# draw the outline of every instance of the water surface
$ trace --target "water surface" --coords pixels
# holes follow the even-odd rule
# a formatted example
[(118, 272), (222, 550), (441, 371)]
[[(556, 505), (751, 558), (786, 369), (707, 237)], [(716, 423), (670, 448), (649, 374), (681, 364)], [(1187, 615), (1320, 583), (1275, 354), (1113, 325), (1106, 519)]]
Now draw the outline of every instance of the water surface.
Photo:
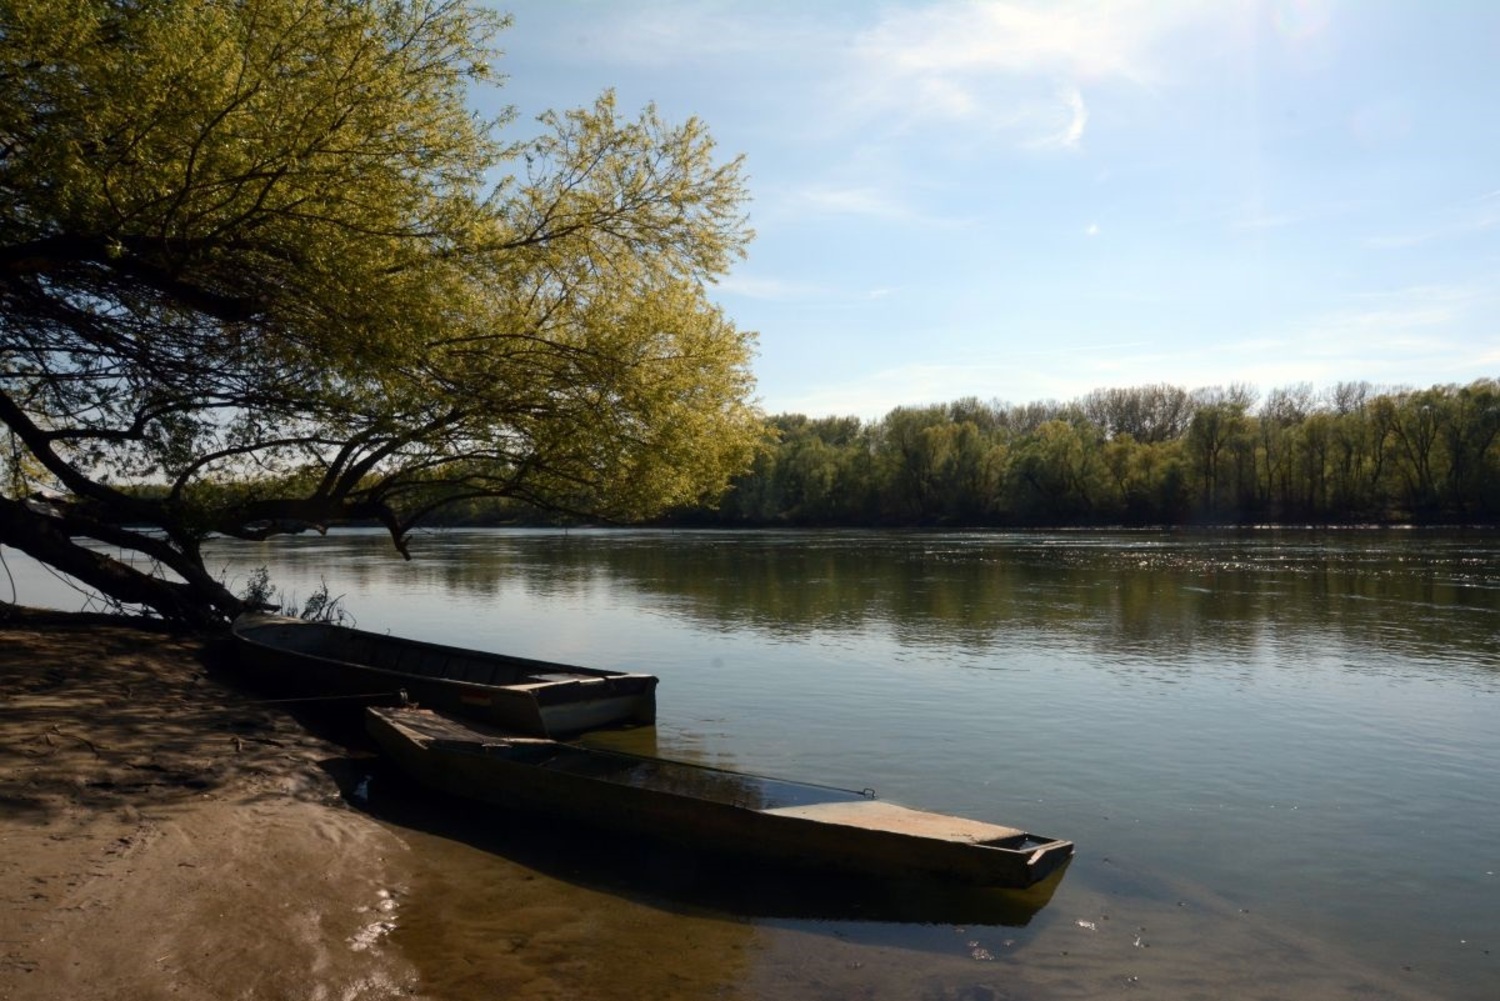
[[(379, 533), (352, 532), (259, 544), (217, 543), (212, 552), (230, 581), (266, 564), (276, 584), (303, 597), (324, 581), (365, 628), (552, 660), (657, 673), (661, 678), (658, 727), (618, 740), (669, 756), (857, 789), (872, 785), (884, 798), (1074, 839), (1080, 855), (1045, 900), (947, 921), (873, 909), (845, 915), (752, 905), (735, 890), (716, 895), (705, 872), (670, 878), (672, 859), (651, 861), (649, 880), (517, 842), (502, 845), (439, 820), (411, 832), (426, 883), (402, 909), (411, 927), (393, 937), (452, 975), (455, 949), (477, 973), (445, 983), (444, 996), (487, 996), (511, 981), (482, 941), (530, 914), (536, 926), (505, 933), (534, 943), (550, 916), (580, 935), (531, 987), (629, 996), (1054, 998), (1141, 988), (1149, 996), (1493, 998), (1500, 944), (1500, 540), (1492, 535), (1423, 532), (1073, 533), (707, 533), (477, 530), (425, 534), (403, 562)], [(555, 912), (528, 882), (528, 908), (503, 910), (495, 895), (515, 892), (519, 870), (553, 888)], [(673, 955), (669, 942), (701, 942), (690, 971)]]

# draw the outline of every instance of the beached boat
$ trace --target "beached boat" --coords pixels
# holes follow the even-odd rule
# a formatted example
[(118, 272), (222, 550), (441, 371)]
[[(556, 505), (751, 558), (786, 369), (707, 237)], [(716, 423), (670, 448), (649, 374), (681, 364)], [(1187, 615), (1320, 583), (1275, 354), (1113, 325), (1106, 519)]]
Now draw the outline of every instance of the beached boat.
[(652, 724), (655, 719), (655, 691), (658, 679), (651, 675), (584, 668), (445, 646), (333, 625), (262, 613), (240, 615), (232, 625), (240, 665), (251, 681), (312, 696), (344, 697), (372, 705), (415, 704), (476, 720), (519, 734), (546, 737), (573, 735), (601, 727)]
[(667, 839), (687, 846), (797, 866), (888, 878), (935, 878), (969, 885), (1020, 888), (1034, 885), (1058, 869), (1073, 853), (1073, 844), (990, 823), (920, 811), (881, 801), (869, 793), (761, 777), (683, 762), (490, 733), (438, 713), (410, 708), (368, 708), (367, 731), (396, 764), (423, 784), (449, 794), (511, 808), (549, 814), (603, 829)]

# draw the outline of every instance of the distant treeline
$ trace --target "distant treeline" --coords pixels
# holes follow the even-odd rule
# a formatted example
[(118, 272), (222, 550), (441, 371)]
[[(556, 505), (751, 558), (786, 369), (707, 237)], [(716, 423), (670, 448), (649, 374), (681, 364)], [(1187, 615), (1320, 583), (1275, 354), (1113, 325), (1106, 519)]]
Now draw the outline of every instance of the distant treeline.
[(685, 512), (683, 520), (712, 525), (869, 525), (1038, 526), (1236, 523), (1494, 522), (1500, 513), (1500, 382), (1484, 379), (1465, 386), (1439, 386), (1424, 390), (1378, 389), (1366, 383), (1343, 383), (1321, 392), (1303, 384), (1260, 394), (1243, 384), (1190, 391), (1168, 385), (1099, 390), (1073, 402), (1012, 405), (965, 399), (945, 405), (897, 408), (878, 421), (781, 415), (771, 419), (781, 436), (714, 511)]
[[(1309, 383), (1276, 389), (1264, 395), (1244, 383), (1187, 390), (1169, 385), (1100, 389), (1072, 402), (1045, 401), (1018, 405), (969, 397), (946, 404), (897, 407), (878, 420), (781, 414), (767, 419), (776, 434), (717, 506), (676, 511), (665, 523), (710, 527), (1040, 527), (1223, 524), (1475, 524), (1500, 522), (1500, 379), (1482, 379), (1465, 386), (1443, 385), (1421, 390), (1347, 382), (1317, 392)], [(551, 525), (575, 521), (510, 498), (456, 501), (425, 522), (430, 525)]]

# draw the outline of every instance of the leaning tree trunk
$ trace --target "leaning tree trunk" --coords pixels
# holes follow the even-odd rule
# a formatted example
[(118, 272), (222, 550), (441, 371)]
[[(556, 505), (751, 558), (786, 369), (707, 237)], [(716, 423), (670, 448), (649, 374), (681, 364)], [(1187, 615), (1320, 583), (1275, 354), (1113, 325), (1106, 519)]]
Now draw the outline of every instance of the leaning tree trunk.
[[(144, 606), (170, 622), (197, 628), (219, 626), (243, 608), (243, 602), (205, 571), (198, 556), (168, 547), (161, 539), (113, 528), (105, 539), (87, 529), (83, 522), (61, 515), (34, 510), (22, 502), (0, 497), (0, 544), (11, 546), (72, 577), (120, 604)], [(78, 542), (81, 536), (137, 549), (154, 561), (166, 563), (184, 579), (178, 582), (140, 570)]]

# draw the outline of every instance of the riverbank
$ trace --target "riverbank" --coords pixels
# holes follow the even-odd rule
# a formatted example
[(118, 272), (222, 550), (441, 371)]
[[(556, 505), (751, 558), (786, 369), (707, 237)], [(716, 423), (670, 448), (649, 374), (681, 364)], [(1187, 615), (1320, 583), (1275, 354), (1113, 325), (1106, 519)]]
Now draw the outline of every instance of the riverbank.
[(303, 730), (290, 716), (256, 703), (210, 676), (205, 642), (93, 619), (15, 613), (0, 625), (0, 999), (377, 997), (409, 994), (414, 977), (397, 953), (382, 942), (400, 893), (390, 861), (406, 849), (392, 832), (344, 804), (331, 771), (347, 752)]

